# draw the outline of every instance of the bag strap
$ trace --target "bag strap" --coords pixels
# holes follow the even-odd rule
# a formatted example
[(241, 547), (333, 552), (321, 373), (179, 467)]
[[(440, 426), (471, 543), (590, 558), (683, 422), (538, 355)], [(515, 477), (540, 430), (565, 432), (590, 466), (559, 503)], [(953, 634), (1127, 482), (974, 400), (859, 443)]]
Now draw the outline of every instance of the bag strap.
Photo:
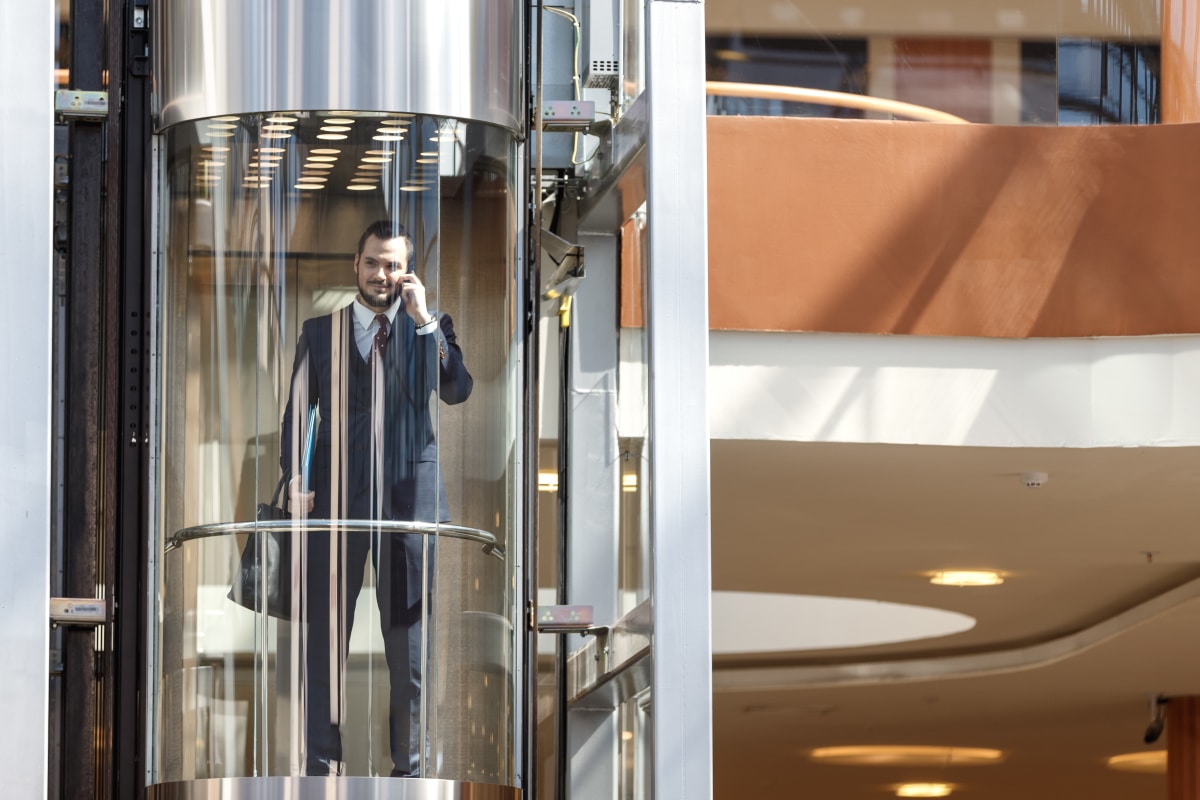
[[(280, 496), (284, 487), (289, 481), (291, 477), (290, 469), (284, 471), (276, 488), (271, 499), (271, 506), (277, 505)], [(285, 511), (290, 503), (290, 495), (284, 499), (284, 505)]]

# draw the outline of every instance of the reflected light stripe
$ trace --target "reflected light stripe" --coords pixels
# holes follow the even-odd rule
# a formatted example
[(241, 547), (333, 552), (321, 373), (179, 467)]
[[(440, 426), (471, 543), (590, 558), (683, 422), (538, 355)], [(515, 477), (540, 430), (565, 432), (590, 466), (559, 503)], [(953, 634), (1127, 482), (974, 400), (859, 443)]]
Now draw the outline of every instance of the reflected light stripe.
[(940, 110), (894, 100), (855, 94), (816, 89), (759, 84), (709, 81), (706, 85), (706, 95), (711, 96), (740, 97), (789, 101), (881, 112), (917, 120), (958, 124), (970, 124), (967, 120)]

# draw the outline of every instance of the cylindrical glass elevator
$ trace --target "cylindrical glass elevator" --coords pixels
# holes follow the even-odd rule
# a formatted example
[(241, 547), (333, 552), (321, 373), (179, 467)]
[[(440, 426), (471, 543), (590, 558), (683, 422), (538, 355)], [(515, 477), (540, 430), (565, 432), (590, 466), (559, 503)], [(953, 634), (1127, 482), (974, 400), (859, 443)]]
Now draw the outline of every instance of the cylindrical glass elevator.
[(233, 797), (517, 798), (518, 538), (521, 286), (516, 267), (522, 231), (518, 145), (523, 95), (521, 6), (515, 2), (163, 0), (156, 10), (157, 189), (155, 538), (151, 562), (158, 603), (151, 630), (148, 779), (150, 798)]

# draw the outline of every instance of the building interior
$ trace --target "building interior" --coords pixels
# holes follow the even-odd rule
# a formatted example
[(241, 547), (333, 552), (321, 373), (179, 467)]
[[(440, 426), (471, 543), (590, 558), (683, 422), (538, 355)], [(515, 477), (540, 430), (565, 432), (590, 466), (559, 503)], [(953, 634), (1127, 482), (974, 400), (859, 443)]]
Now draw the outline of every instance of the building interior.
[[(1200, 507), (1200, 356), (1195, 188), (1200, 185), (1200, 3), (1195, 0), (704, 0), (704, 57), (706, 193), (680, 228), (707, 246), (707, 376), (679, 389), (707, 403), (710, 531), (695, 531), (711, 562), (711, 793), (712, 797), (960, 797), (976, 800), (1182, 798), (1182, 770), (1199, 758), (1192, 700), (1200, 693), (1200, 544), (1191, 538)], [(656, 262), (646, 184), (673, 174), (625, 140), (643, 119), (655, 30), (642, 27), (655, 0), (527, 4), (545, 19), (536, 59), (544, 100), (595, 103), (592, 125), (539, 136), (538, 210), (546, 231), (587, 248), (587, 278), (569, 288), (578, 317), (558, 294), (543, 294), (539, 310), (534, 587), (539, 607), (591, 603), (619, 657), (585, 688), (614, 692), (602, 724), (569, 673), (608, 645), (577, 631), (536, 636), (531, 696), (504, 695), (503, 703), (527, 704), (538, 797), (656, 797), (650, 732), (656, 715), (644, 621), (655, 595), (654, 370), (648, 278)], [(517, 283), (494, 277), (514, 261), (496, 257), (489, 281), (447, 269), (435, 291), (478, 321), (467, 353), (484, 365), (481, 395), (495, 400), (495, 423), (514, 389), (506, 345)], [(441, 164), (441, 189), (481, 201), (413, 213), (439, 235), (447, 264), (465, 261), (482, 240), (497, 252), (512, 242), (516, 169), (485, 185)], [(446, 436), (446, 468), (475, 493), (459, 515), (481, 530), (506, 500), (511, 441), (487, 440), (480, 430)], [(349, 236), (296, 244), (303, 312), (353, 296), (333, 273)], [(277, 478), (265, 469), (223, 507), (179, 513), (183, 520), (247, 516)], [(58, 0), (57, 87), (71, 86), (72, 2)], [(211, 254), (202, 235), (175, 244), (192, 261), (182, 280), (209, 291)], [(211, 462), (218, 483), (254, 459), (251, 426), (227, 436), (243, 448)], [(620, 68), (576, 61), (604, 26), (617, 34)], [(79, 718), (52, 704), (51, 762), (75, 751), (55, 738)], [(168, 378), (199, 398), (197, 374), (226, 367), (218, 357)], [(474, 775), (513, 784), (520, 770), (502, 754)], [(509, 655), (485, 624), (447, 645), (466, 650), (479, 641)], [(202, 427), (189, 427), (189, 468), (208, 463)], [(245, 420), (272, 414), (248, 388), (237, 395)], [(197, 313), (172, 329), (182, 342), (211, 321)], [(60, 770), (51, 786), (63, 798), (85, 783)], [(382, 758), (385, 721), (374, 717), (364, 729)], [(509, 166), (512, 153), (488, 136), (480, 151)], [(199, 229), (193, 207), (178, 206), (172, 225)], [(473, 718), (446, 711), (447, 728), (465, 736)], [(363, 644), (355, 668), (376, 669), (380, 653)], [(271, 353), (290, 364), (296, 330)], [(587, 752), (602, 734), (612, 765)], [(429, 116), (426, 134), (447, 131), (444, 117)], [(502, 594), (513, 574), (483, 580)], [(451, 559), (467, 575), (474, 553)], [(597, 478), (611, 495), (587, 498)], [(640, 168), (640, 191), (623, 185)], [(610, 570), (613, 588), (589, 573)]]

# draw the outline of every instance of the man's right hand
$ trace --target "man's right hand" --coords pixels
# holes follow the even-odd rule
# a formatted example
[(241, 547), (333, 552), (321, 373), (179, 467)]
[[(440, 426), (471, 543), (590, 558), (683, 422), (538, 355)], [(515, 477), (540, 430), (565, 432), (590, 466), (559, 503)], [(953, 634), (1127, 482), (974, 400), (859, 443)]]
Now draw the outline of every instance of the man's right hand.
[(302, 481), (300, 476), (294, 476), (289, 484), (289, 491), (291, 506), (294, 513), (297, 509), (303, 509), (305, 513), (311, 512), (314, 505), (315, 491), (304, 492), (302, 486)]

